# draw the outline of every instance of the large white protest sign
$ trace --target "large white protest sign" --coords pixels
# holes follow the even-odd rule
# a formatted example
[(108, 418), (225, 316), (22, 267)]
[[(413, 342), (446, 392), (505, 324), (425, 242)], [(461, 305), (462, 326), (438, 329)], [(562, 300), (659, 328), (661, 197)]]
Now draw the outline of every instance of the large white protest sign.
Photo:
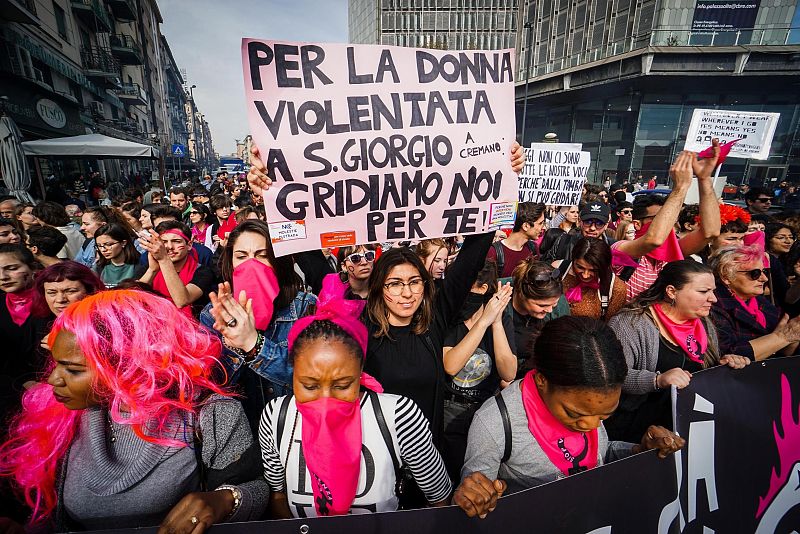
[(701, 109), (695, 109), (688, 130), (684, 150), (699, 152), (711, 146), (712, 139), (717, 138), (723, 143), (738, 140), (732, 147), (729, 157), (736, 157), (763, 160), (768, 159), (771, 144), (780, 114), (772, 113)]
[(590, 161), (590, 152), (582, 151), (580, 145), (571, 144), (537, 143), (525, 149), (525, 165), (519, 176), (519, 201), (542, 203), (549, 205), (566, 206), (579, 205), (583, 186), (586, 182)]
[(263, 195), (275, 253), (279, 256), (299, 251), (372, 242), (419, 239), (480, 232), (513, 223), (518, 184), (510, 163), (510, 150), (515, 134), (513, 71), (513, 50), (458, 52), (366, 45), (292, 43), (243, 39), (242, 50), (248, 113), (252, 135), (274, 185)]

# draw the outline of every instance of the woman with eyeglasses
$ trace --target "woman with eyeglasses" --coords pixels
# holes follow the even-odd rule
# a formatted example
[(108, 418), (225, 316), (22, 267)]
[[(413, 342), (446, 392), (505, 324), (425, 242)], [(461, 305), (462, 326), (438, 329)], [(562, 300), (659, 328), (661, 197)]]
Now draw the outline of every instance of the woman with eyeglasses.
[(211, 301), (200, 314), (200, 322), (215, 332), (223, 341), (222, 363), (226, 370), (229, 384), (236, 385), (243, 396), (241, 401), (252, 428), (257, 431), (260, 416), (266, 405), (273, 398), (292, 393), (292, 367), (288, 359), (287, 337), (293, 325), (316, 304), (316, 297), (311, 293), (306, 292), (302, 281), (294, 269), (294, 262), (291, 256), (275, 257), (267, 223), (262, 221), (248, 220), (240, 224), (231, 232), (220, 256), (220, 269), (223, 282), (211, 296)]
[(672, 429), (670, 387), (682, 388), (688, 385), (694, 372), (719, 364), (726, 364), (737, 369), (750, 362), (738, 352), (720, 347), (716, 329), (709, 317), (712, 307), (717, 300), (714, 292), (716, 285), (711, 268), (692, 259), (686, 259), (667, 263), (651, 286), (640, 294), (619, 313), (608, 321), (621, 343), (629, 369), (628, 375), (623, 385), (620, 406), (606, 424), (611, 439), (637, 442), (650, 425), (660, 425)]
[(121, 226), (114, 223), (101, 226), (95, 233), (95, 245), (98, 251), (98, 257), (95, 269), (106, 287), (113, 288), (124, 280), (138, 278), (145, 272), (146, 267), (139, 264), (140, 255), (134, 245), (134, 236)]
[(720, 249), (710, 262), (718, 282), (716, 292), (717, 301), (712, 308), (712, 320), (718, 331), (720, 352), (738, 354), (755, 361), (766, 359), (775, 354), (792, 355), (796, 353), (800, 339), (800, 318), (789, 319), (787, 315), (781, 316), (781, 311), (764, 296), (764, 287), (768, 280), (764, 265), (764, 250), (756, 245)]
[(212, 224), (209, 223), (210, 211), (205, 205), (199, 202), (192, 202), (189, 214), (189, 219), (191, 223), (191, 235), (193, 242), (201, 244), (209, 248), (212, 252), (216, 251), (217, 246), (217, 242), (213, 240), (213, 231)]
[(366, 300), (369, 292), (369, 280), (372, 273), (374, 264), (376, 257), (375, 245), (368, 244), (355, 247), (343, 247), (338, 250), (338, 262), (340, 266), (340, 276), (343, 282), (347, 283), (348, 287), (345, 294), (345, 298), (350, 299)]

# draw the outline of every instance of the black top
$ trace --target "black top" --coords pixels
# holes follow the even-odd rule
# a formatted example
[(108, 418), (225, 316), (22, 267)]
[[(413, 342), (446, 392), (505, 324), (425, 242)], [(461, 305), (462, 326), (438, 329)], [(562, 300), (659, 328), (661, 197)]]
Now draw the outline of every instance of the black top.
[[(47, 319), (41, 319), (31, 316), (20, 326), (16, 325), (11, 318), (6, 303), (6, 294), (0, 291), (0, 345), (2, 349), (0, 357), (0, 415), (1, 421), (18, 406), (21, 396), (24, 391), (22, 384), (27, 381), (37, 379), (37, 373), (42, 371), (44, 361), (42, 353), (39, 348), (42, 339), (47, 333)], [(0, 427), (5, 423), (0, 422)]]
[(324, 277), (335, 272), (332, 267), (323, 254), (321, 250), (314, 250), (312, 251), (301, 252), (293, 255), (295, 262), (303, 273), (305, 282), (314, 294), (319, 295)]
[(411, 397), (431, 423), (434, 442), (438, 444), (442, 429), (444, 382), (443, 351), (445, 335), (453, 326), (472, 285), (483, 265), (494, 235), (493, 232), (467, 237), (462, 248), (443, 281), (437, 288), (434, 304), (434, 318), (426, 334), (414, 335), (413, 326), (401, 327), (390, 327), (389, 335), (377, 339), (374, 335), (378, 327), (368, 319), (367, 324), (370, 334), (365, 365), (365, 371), (377, 379), (388, 393)]
[(656, 367), (656, 371), (663, 373), (675, 368), (680, 368), (692, 373), (702, 370), (703, 365), (689, 358), (683, 350), (677, 346), (669, 342), (662, 336), (660, 336), (658, 358)]
[[(448, 377), (446, 381), (446, 389), (453, 394), (458, 395), (471, 402), (482, 403), (498, 391), (500, 383), (500, 377), (496, 368), (492, 329), (488, 328), (473, 354), (467, 361), (463, 368), (454, 376)], [(469, 331), (466, 324), (461, 322), (445, 336), (445, 346), (454, 347), (465, 338)], [(509, 315), (503, 314), (503, 324), (507, 338), (512, 339), (514, 332)]]
[(216, 278), (211, 268), (207, 267), (202, 264), (198, 264), (197, 268), (194, 273), (192, 278), (189, 283), (194, 285), (201, 289), (202, 293), (201, 297), (192, 303), (192, 311), (196, 317), (209, 301), (209, 293), (216, 290)]

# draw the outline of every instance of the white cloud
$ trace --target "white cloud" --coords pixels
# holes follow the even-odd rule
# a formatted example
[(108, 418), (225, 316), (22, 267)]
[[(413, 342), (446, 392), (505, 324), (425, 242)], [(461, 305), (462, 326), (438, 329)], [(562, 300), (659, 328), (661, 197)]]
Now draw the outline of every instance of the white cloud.
[(180, 69), (186, 69), (189, 84), (197, 85), (193, 93), (199, 109), (206, 117), (211, 129), (215, 150), (223, 156), (235, 151), (235, 139), (241, 139), (249, 132), (244, 103), (244, 90), (240, 50), (241, 39), (246, 37), (314, 42), (347, 42), (347, 0), (160, 0), (159, 5), (164, 22), (162, 29)]

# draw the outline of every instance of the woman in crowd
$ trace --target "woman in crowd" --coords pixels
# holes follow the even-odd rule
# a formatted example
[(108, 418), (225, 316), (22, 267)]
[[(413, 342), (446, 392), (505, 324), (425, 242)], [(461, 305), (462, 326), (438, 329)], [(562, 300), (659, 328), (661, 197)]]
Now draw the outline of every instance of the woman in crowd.
[(35, 273), (40, 267), (29, 250), (22, 245), (14, 244), (0, 244), (0, 311), (0, 346), (4, 355), (0, 360), (0, 421), (4, 421), (6, 417), (18, 403), (24, 384), (35, 379), (35, 374), (40, 366), (38, 351), (38, 346), (45, 332), (46, 322), (32, 313), (35, 295), (34, 282)]
[[(359, 319), (364, 302), (344, 299), (345, 286), (332, 274), (324, 280), (317, 310), (314, 315), (299, 319), (292, 328), (288, 338), (290, 360), (294, 368), (294, 396), (279, 398), (269, 403), (264, 411), (259, 430), (265, 477), (271, 489), (270, 510), (274, 518), (282, 518), (392, 511), (398, 509), (398, 497), (395, 493), (396, 479), (400, 462), (407, 467), (432, 506), (446, 505), (451, 488), (443, 463), (433, 443), (428, 423), (419, 408), (409, 398), (382, 393), (381, 385), (362, 371), (368, 340), (367, 329)], [(312, 493), (305, 491), (302, 480), (311, 481)]]
[(143, 205), (154, 204), (161, 204), (163, 197), (163, 192), (159, 189), (152, 189), (144, 194), (143, 199)]
[(115, 223), (126, 229), (130, 233), (134, 233), (120, 212), (116, 209), (105, 207), (91, 207), (86, 210), (82, 216), (81, 231), (87, 239), (75, 258), (75, 261), (94, 269), (97, 258), (97, 254), (96, 245), (94, 237), (96, 231), (102, 226), (111, 223)]
[(242, 402), (249, 421), (255, 429), (268, 400), (292, 393), (292, 368), (288, 358), (287, 337), (292, 326), (316, 304), (316, 296), (304, 291), (302, 281), (296, 273), (291, 256), (275, 257), (267, 223), (260, 221), (246, 221), (232, 231), (220, 257), (220, 267), (223, 283), (216, 294), (211, 294), (211, 303), (200, 313), (200, 321), (222, 338), (224, 346), (222, 361), (226, 370), (229, 383), (238, 385), (243, 395)]
[(236, 226), (237, 222), (232, 210), (233, 206), (232, 200), (228, 197), (221, 194), (212, 196), (209, 202), (209, 207), (211, 211), (216, 217), (216, 221), (213, 225), (213, 239), (224, 246), (228, 236)]
[[(657, 449), (661, 459), (683, 447), (684, 440), (663, 427), (650, 426), (638, 444), (610, 441), (602, 424), (617, 408), (627, 369), (619, 342), (611, 329), (602, 322), (580, 317), (563, 317), (548, 323), (536, 341), (535, 369), (502, 391), (497, 402), (487, 402), (476, 414), (471, 428), (461, 484), (454, 493), (453, 502), (471, 516), (483, 517), (497, 506), (497, 499), (508, 489), (513, 492), (533, 487), (594, 468), (608, 462), (650, 449)], [(509, 429), (503, 424), (506, 417), (510, 423)]]
[(105, 289), (103, 282), (94, 271), (76, 262), (67, 260), (51, 266), (38, 273), (35, 279), (35, 293), (33, 312), (36, 316), (51, 319), (57, 318), (69, 305), (97, 292)]
[(148, 255), (148, 264), (146, 272), (138, 279), (142, 282), (151, 284), (158, 293), (172, 301), (186, 316), (192, 316), (194, 307), (200, 309), (208, 302), (208, 295), (213, 289), (215, 278), (210, 268), (199, 263), (196, 251), (192, 247), (189, 228), (181, 222), (173, 221), (164, 221), (155, 228), (155, 233), (141, 240)]
[(18, 229), (24, 232), (28, 230), (32, 226), (39, 223), (37, 219), (33, 214), (34, 205), (30, 203), (24, 202), (17, 205), (14, 211), (14, 218), (18, 225)]
[(235, 211), (235, 219), (238, 225), (246, 220), (261, 220), (262, 218), (261, 214), (259, 211), (259, 209), (252, 205), (247, 205)]
[(154, 209), (163, 205), (161, 204), (145, 204), (141, 209), (139, 220), (141, 229), (146, 230), (152, 230), (154, 226), (152, 219), (152, 213)]
[(787, 275), (787, 288), (784, 299), (782, 308), (791, 318), (800, 315), (800, 285), (800, 242), (795, 242), (788, 253), (783, 256), (781, 260), (783, 270)]
[(507, 312), (511, 314), (514, 333), (511, 350), (516, 354), (518, 361), (517, 378), (523, 376), (529, 369), (525, 364), (531, 360), (535, 340), (545, 323), (550, 320), (570, 313), (568, 303), (563, 294), (560, 271), (543, 262), (537, 261), (532, 257), (517, 266), (513, 273), (513, 283), (514, 291), (510, 306)]
[(711, 310), (711, 317), (718, 332), (720, 352), (737, 354), (756, 361), (765, 359), (775, 354), (792, 355), (796, 353), (800, 336), (800, 318), (781, 317), (781, 311), (763, 296), (767, 277), (763, 262), (764, 252), (758, 245), (720, 249), (712, 259), (711, 265), (717, 280), (716, 294), (717, 300)]
[(795, 241), (795, 235), (793, 229), (785, 223), (770, 223), (765, 225), (766, 240), (767, 246), (767, 251), (773, 257), (779, 259), (788, 252)]
[(376, 259), (376, 247), (371, 244), (357, 246), (341, 247), (338, 252), (338, 260), (342, 281), (347, 283), (348, 287), (345, 296), (349, 299), (358, 299), (365, 300), (369, 292), (369, 280), (374, 268), (374, 263)]
[(580, 238), (572, 248), (571, 263), (565, 264), (560, 261), (558, 267), (562, 274), (562, 282), (563, 290), (570, 307), (570, 315), (589, 317), (595, 319), (607, 320), (618, 312), (625, 305), (626, 291), (625, 283), (616, 276), (611, 269), (611, 248), (604, 240), (596, 238)]
[(613, 236), (616, 241), (626, 240), (633, 241), (636, 237), (636, 230), (635, 226), (632, 221), (621, 221), (618, 225)]
[(609, 324), (620, 339), (629, 370), (623, 389), (623, 396), (618, 409), (606, 426), (611, 438), (637, 442), (650, 424), (672, 427), (670, 385), (682, 388), (689, 384), (692, 373), (717, 364), (725, 364), (738, 368), (750, 363), (745, 358), (721, 351), (714, 326), (709, 317), (712, 306), (717, 300), (714, 292), (716, 285), (712, 271), (709, 267), (690, 259), (667, 263), (652, 286), (643, 292), (620, 313), (610, 319)]
[(210, 210), (204, 204), (197, 202), (192, 202), (189, 214), (189, 219), (191, 223), (191, 235), (193, 242), (201, 244), (209, 248), (212, 252), (216, 252), (217, 243), (213, 238), (214, 233), (212, 225), (209, 221), (210, 215)]
[(785, 307), (785, 295), (789, 288), (788, 275), (783, 266), (785, 257), (789, 252), (795, 241), (795, 234), (791, 227), (783, 223), (767, 223), (765, 227), (765, 238), (768, 257), (765, 262), (765, 267), (769, 269), (768, 276), (767, 295), (772, 303), (781, 308)]
[(120, 211), (128, 224), (135, 233), (141, 232), (142, 228), (141, 217), (142, 205), (134, 201), (124, 203), (120, 208)]
[(509, 283), (498, 288), (496, 269), (494, 262), (487, 262), (478, 275), (460, 313), (460, 322), (446, 334), (444, 350), (444, 367), (447, 374), (444, 408), (444, 428), (442, 451), (447, 468), (452, 480), (459, 480), (466, 449), (468, 431), (472, 418), (481, 405), (500, 390), (501, 380), (508, 383), (514, 380), (517, 370), (517, 360), (508, 341), (513, 337), (513, 326), (510, 315), (503, 312), (512, 298), (512, 289)]
[(434, 280), (436, 280), (444, 278), (444, 274), (447, 267), (449, 252), (448, 246), (444, 239), (437, 238), (420, 241), (415, 247), (415, 251), (422, 261), (426, 269)]
[(143, 274), (144, 270), (139, 264), (140, 253), (135, 249), (134, 242), (135, 237), (120, 225), (113, 223), (100, 227), (95, 233), (95, 244), (99, 253), (95, 269), (106, 287), (113, 288), (122, 281), (127, 279), (138, 278)]
[(267, 502), (268, 491), (264, 482), (256, 479), (257, 450), (239, 402), (229, 397), (212, 378), (220, 351), (219, 341), (178, 312), (169, 301), (134, 290), (100, 292), (73, 304), (58, 317), (48, 339), (52, 352), (48, 381), (31, 387), (25, 394), (23, 410), (11, 426), (10, 439), (0, 447), (0, 474), (11, 478), (33, 511), (31, 525), (59, 531), (113, 529), (160, 525), (168, 532), (202, 532), (216, 522), (259, 519)]

